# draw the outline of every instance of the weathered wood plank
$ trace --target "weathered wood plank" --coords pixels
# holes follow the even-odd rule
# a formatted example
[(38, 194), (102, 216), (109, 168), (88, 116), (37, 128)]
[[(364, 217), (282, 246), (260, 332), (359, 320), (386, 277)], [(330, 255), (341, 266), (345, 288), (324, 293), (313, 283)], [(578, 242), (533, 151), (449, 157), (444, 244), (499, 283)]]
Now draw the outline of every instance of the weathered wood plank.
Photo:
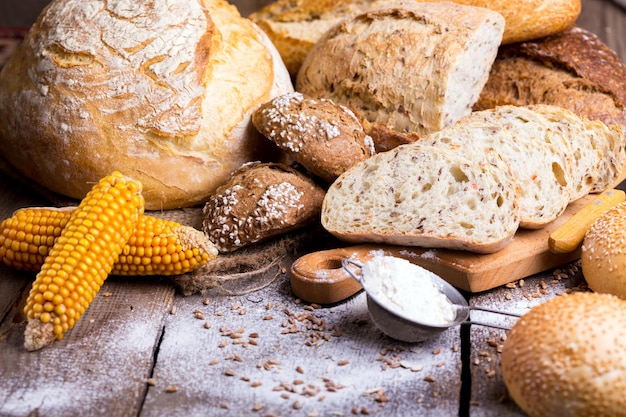
[(164, 319), (173, 304), (174, 288), (168, 283), (157, 280), (139, 279), (124, 279), (110, 276), (90, 307), (64, 339), (35, 352), (28, 352), (23, 349), (23, 334), (25, 323), (21, 308), (12, 309), (0, 327), (0, 416), (23, 416), (40, 415), (61, 417), (93, 415), (120, 416), (137, 415), (144, 397), (152, 367), (154, 350), (161, 335)]
[(624, 60), (626, 60), (626, 25), (624, 22), (626, 14), (626, 10), (612, 2), (604, 0), (582, 0), (582, 12), (576, 24), (596, 34)]
[[(458, 328), (447, 331), (434, 340), (416, 344), (399, 343), (384, 336), (370, 321), (363, 292), (342, 304), (316, 309), (297, 301), (291, 292), (287, 277), (283, 275), (278, 282), (259, 292), (235, 297), (211, 294), (209, 303), (205, 305), (201, 296), (176, 299), (177, 313), (168, 318), (154, 371), (157, 385), (149, 389), (141, 416), (148, 417), (174, 415), (250, 415), (256, 407), (264, 415), (348, 415), (369, 412), (373, 414), (395, 415), (458, 416), (461, 386), (460, 332)], [(228, 336), (229, 331), (241, 331), (241, 338)], [(168, 386), (176, 386), (176, 393), (167, 393)], [(198, 319), (195, 311), (202, 311), (203, 318)]]

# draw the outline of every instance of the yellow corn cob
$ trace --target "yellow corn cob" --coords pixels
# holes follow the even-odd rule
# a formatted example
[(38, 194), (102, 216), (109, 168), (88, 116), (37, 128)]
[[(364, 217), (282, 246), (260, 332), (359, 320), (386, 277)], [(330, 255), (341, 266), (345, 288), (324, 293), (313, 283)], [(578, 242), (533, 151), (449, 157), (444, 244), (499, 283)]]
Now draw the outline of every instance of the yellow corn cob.
[(104, 282), (123, 249), (144, 209), (144, 200), (141, 194), (142, 187), (140, 183), (122, 175), (117, 171), (101, 180), (93, 187), (70, 217), (60, 236), (56, 239), (31, 288), (24, 311), (28, 320), (25, 332), (25, 349), (30, 350), (40, 349), (56, 339), (62, 339), (64, 333), (71, 329), (90, 304)]
[[(201, 231), (174, 221), (161, 219), (143, 214), (139, 219), (131, 236), (110, 273), (114, 275), (174, 275), (183, 274), (198, 269), (217, 257), (218, 251), (208, 237)], [(22, 270), (39, 271), (54, 242), (60, 235), (76, 207), (58, 208), (27, 208), (16, 211), (13, 216), (0, 223), (0, 260), (9, 266)]]

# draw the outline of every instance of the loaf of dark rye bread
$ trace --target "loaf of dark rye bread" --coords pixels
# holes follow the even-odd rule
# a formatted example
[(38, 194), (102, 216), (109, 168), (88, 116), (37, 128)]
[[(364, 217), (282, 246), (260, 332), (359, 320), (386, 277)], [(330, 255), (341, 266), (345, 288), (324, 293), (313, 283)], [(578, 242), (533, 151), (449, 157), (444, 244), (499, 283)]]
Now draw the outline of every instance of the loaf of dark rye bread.
[(626, 67), (615, 52), (594, 34), (578, 26), (561, 33), (543, 38), (501, 47), (492, 68), (487, 82), (474, 106), (474, 110), (481, 110), (501, 105), (550, 104), (566, 108), (589, 119), (600, 120), (609, 125), (618, 123), (626, 127)]
[(234, 172), (227, 182), (215, 190), (204, 206), (202, 228), (220, 252), (230, 252), (306, 226), (318, 220), (325, 191), (310, 178), (297, 170), (284, 164), (255, 162), (246, 164)]

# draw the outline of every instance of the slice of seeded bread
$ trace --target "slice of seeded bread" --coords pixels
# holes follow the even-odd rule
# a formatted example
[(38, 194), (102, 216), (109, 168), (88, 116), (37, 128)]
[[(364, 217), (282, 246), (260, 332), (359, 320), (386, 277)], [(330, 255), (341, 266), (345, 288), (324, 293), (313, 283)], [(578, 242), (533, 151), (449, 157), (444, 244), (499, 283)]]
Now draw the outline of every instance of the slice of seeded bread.
[(392, 150), (377, 154), (353, 167), (340, 176), (330, 187), (323, 202), (321, 218), (322, 225), (331, 233), (341, 239), (352, 242), (376, 242), (400, 245), (467, 250), (480, 253), (495, 252), (502, 248), (512, 239), (519, 224), (518, 187), (507, 172), (491, 164), (474, 162), (450, 150), (414, 143), (400, 146)]
[(558, 106), (541, 104), (527, 106), (528, 108), (543, 115), (553, 124), (554, 128), (563, 134), (570, 142), (574, 158), (573, 179), (571, 190), (572, 194), (570, 200), (573, 201), (586, 195), (591, 192), (600, 192), (611, 186), (621, 174), (625, 158), (624, 147), (624, 135), (621, 125), (607, 126), (604, 122), (597, 120), (590, 120), (584, 116), (580, 116), (569, 110)]
[(434, 146), (457, 149), (468, 158), (475, 162), (483, 161), (487, 150), (492, 149), (496, 150), (510, 169), (521, 190), (520, 207), (520, 227), (533, 229), (540, 228), (557, 218), (565, 209), (570, 201), (573, 178), (574, 157), (569, 139), (544, 115), (527, 107), (501, 106), (496, 108), (473, 113), (463, 118), (456, 124), (423, 138), (418, 142)]

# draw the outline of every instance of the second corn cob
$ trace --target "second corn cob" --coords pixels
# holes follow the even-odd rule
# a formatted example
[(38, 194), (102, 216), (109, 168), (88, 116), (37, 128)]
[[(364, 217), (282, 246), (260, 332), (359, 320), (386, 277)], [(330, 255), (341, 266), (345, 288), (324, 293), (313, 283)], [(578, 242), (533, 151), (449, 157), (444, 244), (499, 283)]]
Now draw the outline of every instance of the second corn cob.
[(56, 339), (62, 339), (65, 333), (70, 330), (88, 307), (112, 269), (129, 238), (144, 208), (141, 184), (117, 172), (100, 180), (83, 199), (77, 209), (73, 211), (60, 235), (55, 241), (41, 268), (29, 293), (24, 310), (28, 320), (26, 329), (24, 346), (28, 350), (40, 349)]
[[(111, 274), (116, 275), (176, 275), (190, 272), (203, 266), (217, 257), (218, 251), (208, 237), (201, 231), (174, 221), (157, 218), (152, 216), (141, 215), (118, 260), (114, 265)], [(44, 260), (74, 211), (76, 207), (56, 208), (39, 207), (21, 209), (0, 223), (0, 260), (9, 266), (22, 270), (39, 271)]]

